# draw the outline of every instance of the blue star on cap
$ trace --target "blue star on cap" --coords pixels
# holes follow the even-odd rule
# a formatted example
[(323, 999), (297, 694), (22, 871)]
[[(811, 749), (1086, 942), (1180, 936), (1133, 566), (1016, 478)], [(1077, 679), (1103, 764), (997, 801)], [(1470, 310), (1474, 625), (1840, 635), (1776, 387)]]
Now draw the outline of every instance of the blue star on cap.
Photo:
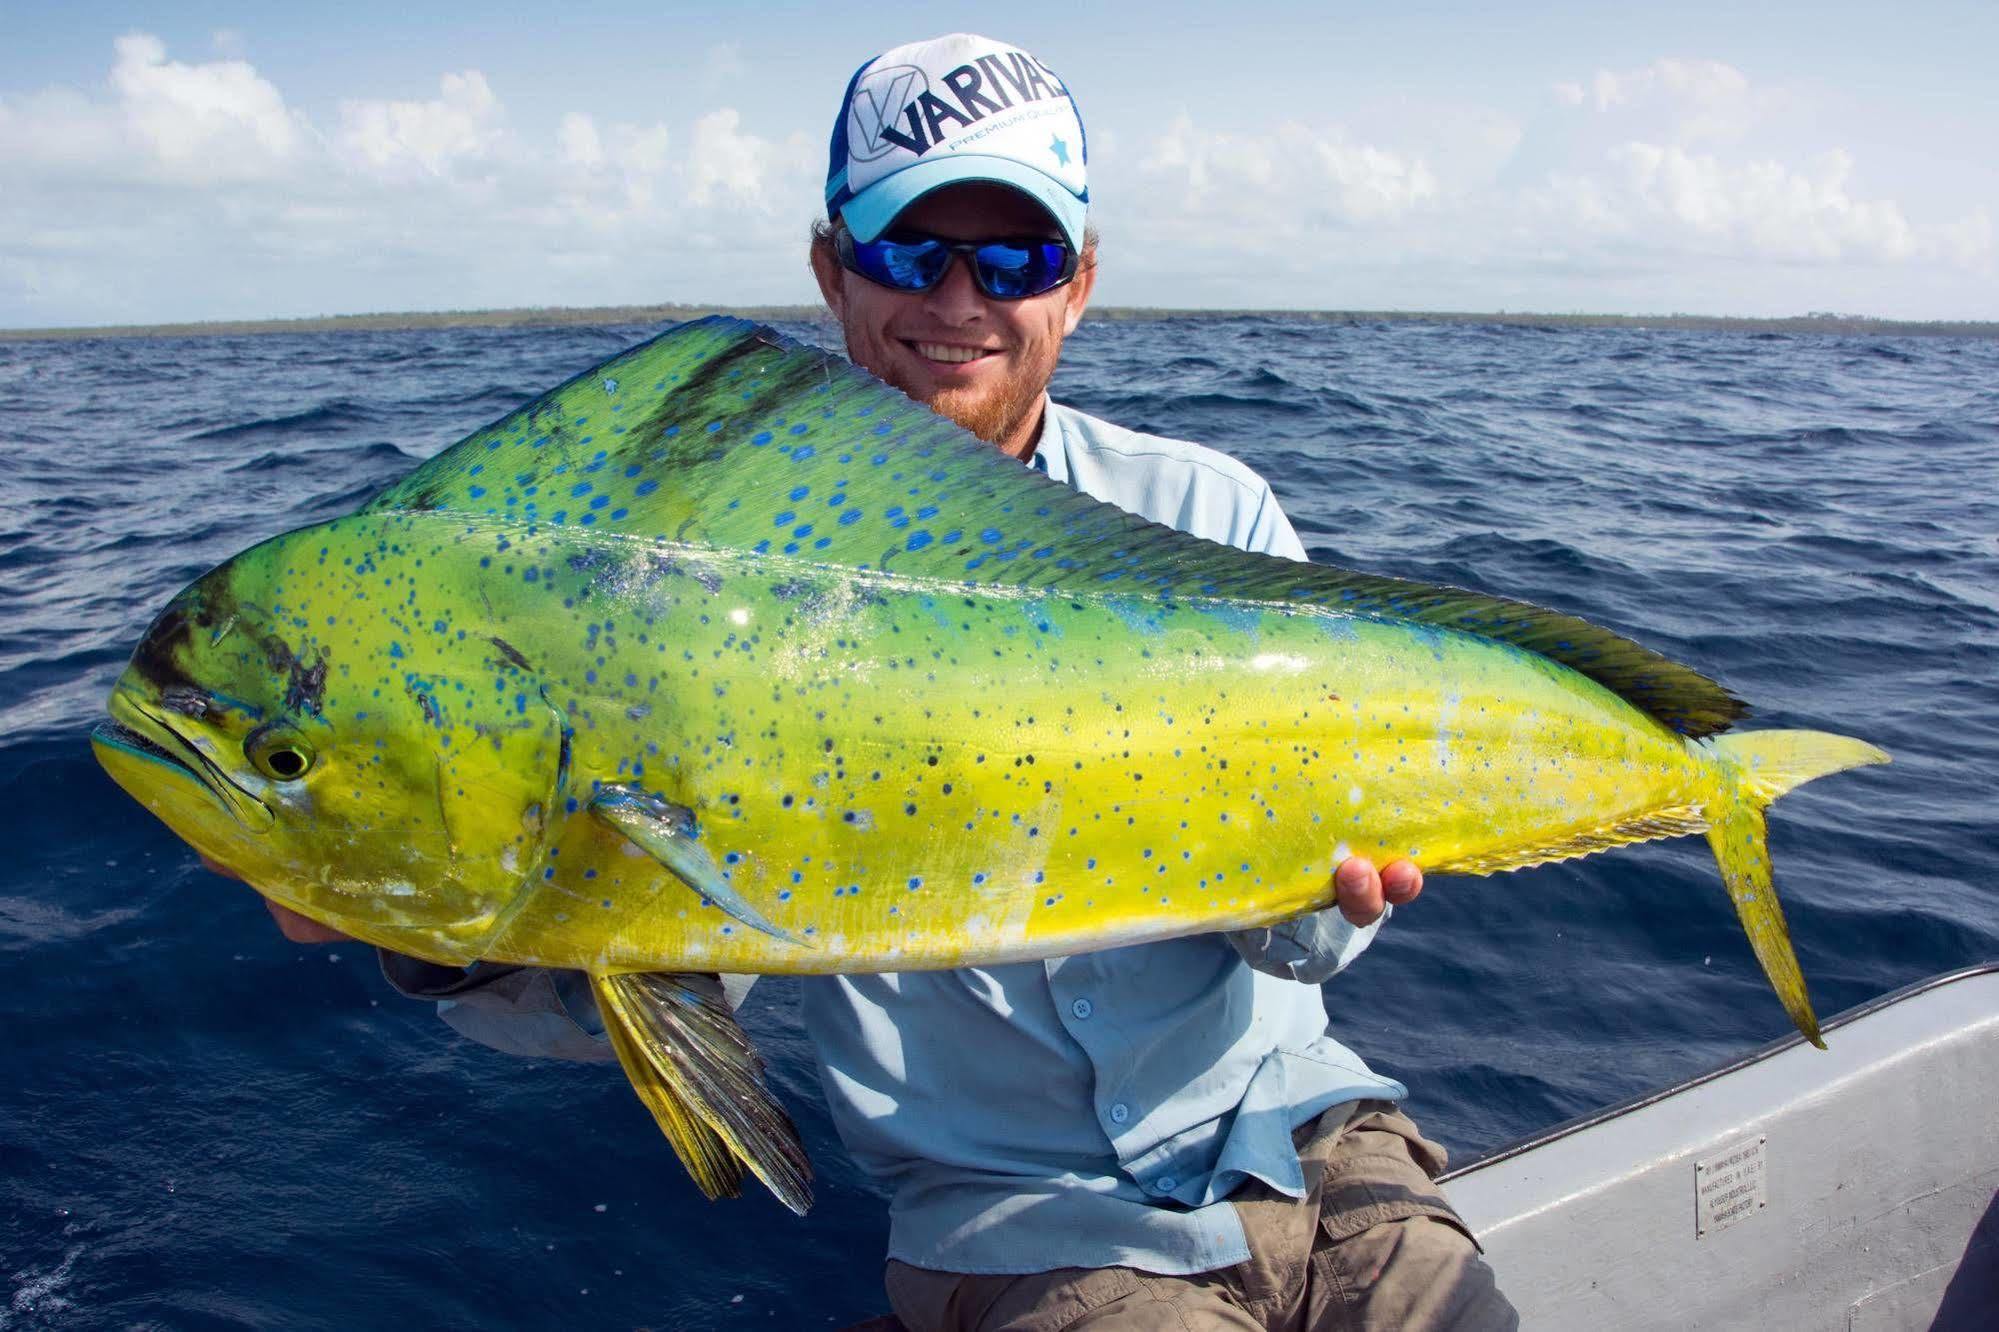
[(1060, 165), (1066, 167), (1069, 163), (1069, 156), (1066, 143), (1058, 136), (1051, 136), (1050, 150)]

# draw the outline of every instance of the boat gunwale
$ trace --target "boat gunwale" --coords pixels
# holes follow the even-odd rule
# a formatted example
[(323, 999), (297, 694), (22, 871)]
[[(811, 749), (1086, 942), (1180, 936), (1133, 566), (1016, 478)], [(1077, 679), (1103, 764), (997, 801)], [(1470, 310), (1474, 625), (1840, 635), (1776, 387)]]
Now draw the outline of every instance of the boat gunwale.
[[(1454, 1166), (1438, 1177), (1437, 1182), (1443, 1185), (1473, 1172), (1519, 1156), (1767, 1060), (1794, 1047), (1806, 1044), (1806, 1037), (1794, 1031), (1682, 1081), (1644, 1092), (1609, 1106), (1572, 1118)], [(1999, 958), (1932, 975), (1883, 994), (1832, 1017), (1821, 1025), (1825, 1035), (1920, 994), (1982, 975), (1999, 973)]]

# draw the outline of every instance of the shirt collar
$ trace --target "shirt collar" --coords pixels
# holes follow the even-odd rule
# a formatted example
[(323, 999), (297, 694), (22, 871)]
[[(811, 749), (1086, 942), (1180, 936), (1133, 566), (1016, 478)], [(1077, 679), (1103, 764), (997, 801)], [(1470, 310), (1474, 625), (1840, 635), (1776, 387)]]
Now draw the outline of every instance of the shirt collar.
[(1041, 429), (1034, 451), (1026, 465), (1044, 473), (1057, 481), (1068, 483), (1070, 470), (1068, 464), (1065, 433), (1058, 419), (1058, 407), (1044, 393)]

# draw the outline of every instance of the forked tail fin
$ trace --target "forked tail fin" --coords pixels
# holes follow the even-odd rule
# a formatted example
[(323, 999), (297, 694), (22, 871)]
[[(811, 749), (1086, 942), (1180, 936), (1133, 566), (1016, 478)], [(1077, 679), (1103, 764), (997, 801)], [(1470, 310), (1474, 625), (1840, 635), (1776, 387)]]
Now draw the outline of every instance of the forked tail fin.
[(1825, 1048), (1771, 878), (1764, 807), (1804, 782), (1854, 767), (1889, 762), (1887, 753), (1863, 741), (1822, 732), (1791, 730), (1723, 734), (1706, 741), (1722, 759), (1724, 773), (1734, 781), (1707, 810), (1709, 825), (1707, 836), (1756, 957), (1795, 1025), (1816, 1047)]

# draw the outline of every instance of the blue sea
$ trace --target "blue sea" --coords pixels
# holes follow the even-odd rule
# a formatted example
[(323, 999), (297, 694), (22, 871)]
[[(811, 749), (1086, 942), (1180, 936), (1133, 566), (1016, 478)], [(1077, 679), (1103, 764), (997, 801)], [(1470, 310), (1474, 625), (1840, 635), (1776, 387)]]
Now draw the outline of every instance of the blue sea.
[[(759, 985), (746, 1017), (817, 1163), (819, 1204), (800, 1221), (763, 1194), (711, 1205), (697, 1194), (616, 1068), (515, 1059), (461, 1041), (424, 1006), (389, 992), (366, 947), (288, 945), (248, 888), (213, 876), (97, 769), (85, 740), (113, 678), (153, 613), (186, 581), (259, 538), (346, 512), (419, 460), (654, 329), (626, 326), (0, 343), (0, 1014), (0, 1328), (836, 1327), (881, 1310), (884, 1196), (843, 1157), (820, 1100), (791, 982)], [(1220, 319), (1086, 325), (1071, 341), (1056, 396), (1134, 429), (1197, 439), (1239, 456), (1269, 478), (1316, 559), (1541, 601), (1618, 628), (1725, 681), (1755, 706), (1754, 725), (1833, 728), (1882, 744), (1896, 762), (1811, 785), (1775, 808), (1773, 849), (1794, 938), (1821, 1015), (1999, 952), (1999, 341)], [(1693, 838), (1490, 879), (1438, 879), (1324, 995), (1338, 1036), (1409, 1086), (1416, 1118), (1462, 1158), (1704, 1069), (1789, 1030), (1738, 928), (1704, 844)]]

